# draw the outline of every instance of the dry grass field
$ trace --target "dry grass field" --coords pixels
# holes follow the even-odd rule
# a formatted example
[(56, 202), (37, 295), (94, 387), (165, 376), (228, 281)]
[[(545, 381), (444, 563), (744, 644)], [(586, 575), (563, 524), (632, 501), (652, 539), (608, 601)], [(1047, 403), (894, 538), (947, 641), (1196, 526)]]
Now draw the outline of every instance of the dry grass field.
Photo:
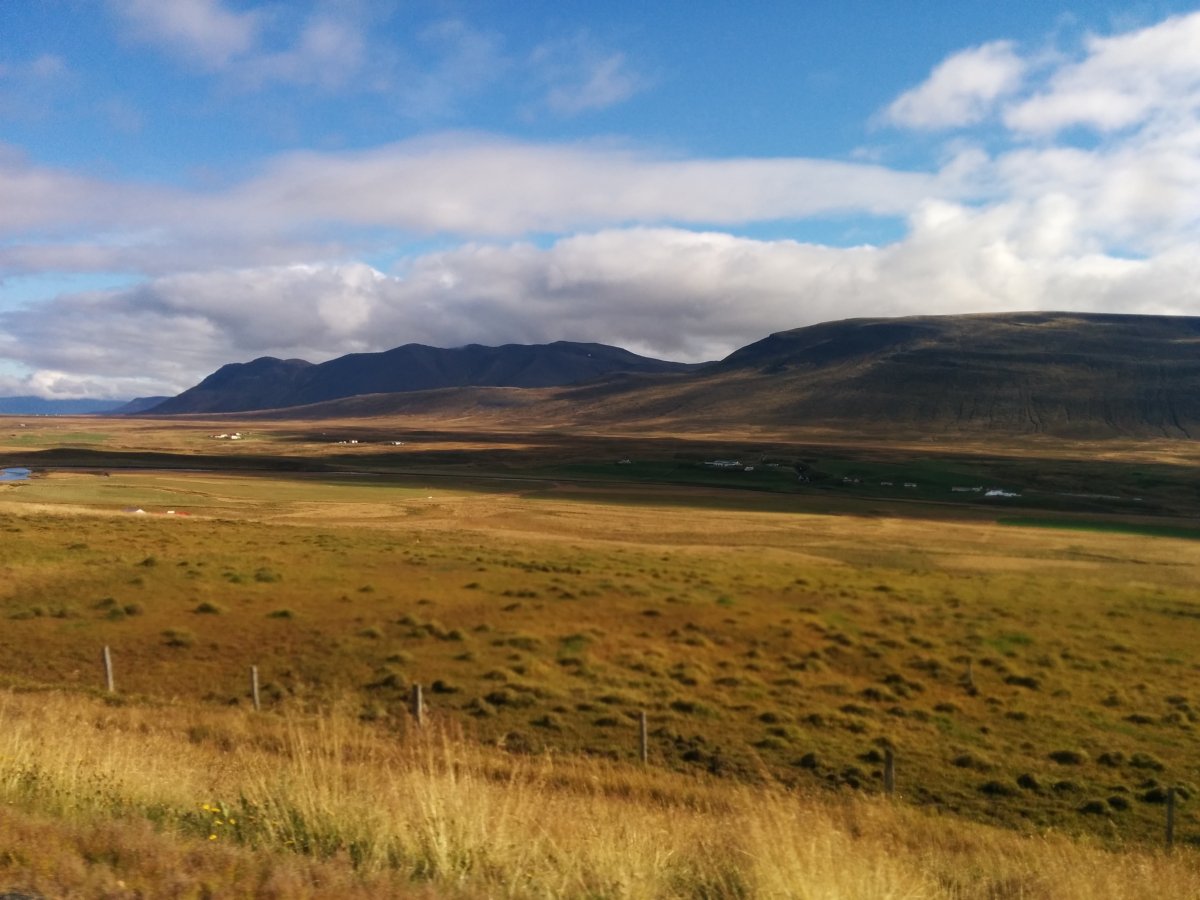
[(878, 798), (799, 791), (554, 754), (505, 755), (430, 726), (420, 735), (393, 735), (334, 707), (316, 716), (290, 711), (268, 715), (182, 703), (117, 705), (61, 692), (3, 692), (0, 705), (0, 882), (56, 898), (357, 897), (852, 898), (856, 900), (957, 900), (1191, 897), (1200, 891), (1196, 852), (1183, 847), (1170, 854), (1135, 846), (1114, 850), (1052, 833), (1028, 837)]
[[(418, 474), (278, 471), (275, 460), (381, 452), (364, 446), (300, 440), (293, 424), (254, 431), (218, 464), (188, 464), (212, 450), (214, 424), (37, 421), (3, 430), (14, 465), (32, 452), (170, 453), (171, 471), (143, 466), (41, 470), (30, 481), (0, 485), (0, 890), (6, 882), (43, 886), (55, 896), (440, 896), (1174, 897), (1200, 894), (1191, 844), (1200, 838), (1200, 760), (1195, 751), (1200, 542), (1171, 536), (1002, 524), (1009, 517), (975, 506), (732, 489), (720, 485), (607, 482), (545, 474), (603, 459), (615, 444), (579, 439), (568, 454), (552, 438), (442, 436), (435, 452), (394, 466)], [(1108, 448), (1120, 466), (1180, 465), (1187, 448)], [(425, 731), (453, 738), (417, 736), (407, 713), (412, 684), (423, 684), (432, 722)], [(1177, 789), (1176, 853), (1157, 851), (1169, 786)], [(890, 748), (897, 761), (897, 797), (882, 798), (882, 760)], [(247, 671), (257, 665), (262, 679), (264, 713), (249, 711)], [(117, 695), (104, 696), (100, 651), (113, 648)], [(638, 714), (648, 716), (650, 767), (638, 765)], [(267, 460), (260, 471), (231, 471), (238, 459)], [(245, 823), (208, 832), (213, 817)], [(396, 454), (434, 452), (408, 441)]]

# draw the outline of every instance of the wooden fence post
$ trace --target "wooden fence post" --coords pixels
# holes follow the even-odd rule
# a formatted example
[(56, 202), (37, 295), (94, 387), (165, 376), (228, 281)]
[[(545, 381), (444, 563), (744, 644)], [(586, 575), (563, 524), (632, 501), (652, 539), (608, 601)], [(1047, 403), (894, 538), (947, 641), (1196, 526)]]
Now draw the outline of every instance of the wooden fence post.
[(1169, 850), (1173, 847), (1174, 841), (1175, 811), (1175, 802), (1176, 790), (1173, 786), (1167, 789), (1166, 804), (1166, 833), (1165, 838), (1166, 846)]
[(883, 777), (885, 793), (890, 796), (894, 794), (895, 788), (895, 757), (892, 748), (885, 748)]
[(113, 669), (111, 652), (109, 646), (105, 645), (103, 649), (102, 657), (104, 669), (106, 689), (108, 693), (114, 693), (115, 689)]
[(639, 721), (639, 735), (640, 755), (641, 761), (644, 765), (648, 763), (648, 742), (647, 715), (644, 710), (640, 712)]
[(258, 669), (256, 665), (250, 666), (250, 682), (253, 707), (256, 712), (261, 710)]
[(422, 688), (419, 683), (412, 686), (411, 709), (413, 718), (418, 726), (423, 725), (423, 709)]

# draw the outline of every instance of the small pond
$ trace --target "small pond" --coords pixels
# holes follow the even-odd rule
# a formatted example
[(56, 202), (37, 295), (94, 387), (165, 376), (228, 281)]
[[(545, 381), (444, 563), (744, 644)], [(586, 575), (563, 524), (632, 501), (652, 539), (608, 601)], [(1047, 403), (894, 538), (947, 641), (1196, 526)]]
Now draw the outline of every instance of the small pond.
[(0, 482), (27, 480), (31, 473), (30, 469), (18, 467), (0, 469)]

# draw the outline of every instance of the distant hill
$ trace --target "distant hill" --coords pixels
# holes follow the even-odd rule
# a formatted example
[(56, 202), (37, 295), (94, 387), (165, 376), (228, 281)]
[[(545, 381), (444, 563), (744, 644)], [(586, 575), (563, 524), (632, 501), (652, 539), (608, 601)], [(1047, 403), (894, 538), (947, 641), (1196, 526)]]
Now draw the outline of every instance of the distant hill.
[(733, 353), (716, 367), (717, 372), (769, 382), (786, 392), (760, 407), (774, 417), (810, 417), (833, 422), (872, 421), (934, 428), (1078, 435), (1155, 434), (1184, 437), (1200, 434), (1200, 318), (1057, 313), (1014, 314), (850, 320), (780, 333)]
[(150, 414), (233, 412), (291, 407), (366, 394), (411, 392), (456, 387), (543, 387), (573, 384), (620, 372), (637, 373), (659, 373), (687, 371), (693, 366), (644, 357), (605, 344), (562, 342), (540, 345), (469, 346), (447, 350), (413, 343), (380, 353), (353, 354), (315, 365), (300, 359), (284, 360), (266, 357), (247, 363), (227, 364), (192, 388), (151, 408)]
[(171, 398), (164, 396), (152, 396), (146, 397), (136, 398), (113, 409), (108, 411), (108, 415), (133, 415), (144, 412)]
[(650, 425), (681, 429), (783, 429), (816, 426), (884, 435), (1039, 434), (1084, 438), (1165, 436), (1179, 438), (1200, 437), (1200, 318), (1043, 312), (846, 320), (776, 333), (701, 368), (684, 372), (620, 374), (587, 384), (534, 391), (484, 389), (367, 396), (310, 407), (292, 414), (317, 417), (444, 413), (512, 424)]
[(0, 415), (86, 415), (112, 412), (123, 405), (125, 401), (115, 400), (69, 399), (46, 399), (33, 396), (0, 397)]
[(596, 413), (623, 418), (665, 415), (676, 418), (777, 426), (809, 424), (877, 430), (890, 427), (932, 432), (954, 431), (1057, 434), (1067, 436), (1159, 435), (1181, 437), (1200, 435), (1200, 318), (1059, 313), (1030, 313), (845, 320), (777, 333), (738, 350), (695, 377), (657, 386), (626, 387), (596, 398)]

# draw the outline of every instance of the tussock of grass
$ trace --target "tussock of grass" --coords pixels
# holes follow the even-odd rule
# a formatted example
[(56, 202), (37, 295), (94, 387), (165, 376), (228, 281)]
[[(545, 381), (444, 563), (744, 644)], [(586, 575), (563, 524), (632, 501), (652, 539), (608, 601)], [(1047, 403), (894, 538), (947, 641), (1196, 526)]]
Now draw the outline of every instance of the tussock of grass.
[(54, 896), (163, 896), (202, 882), (215, 896), (386, 896), (601, 897), (1000, 898), (1183, 897), (1200, 895), (1200, 858), (1187, 848), (1168, 855), (1143, 849), (1115, 852), (1050, 834), (1031, 838), (930, 814), (880, 799), (839, 799), (555, 756), (510, 757), (435, 727), (404, 737), (381, 732), (339, 709), (320, 716), (268, 715), (187, 706), (113, 707), (86, 696), (0, 693), (0, 828), (7, 837), (0, 863), (0, 884), (19, 884)]

